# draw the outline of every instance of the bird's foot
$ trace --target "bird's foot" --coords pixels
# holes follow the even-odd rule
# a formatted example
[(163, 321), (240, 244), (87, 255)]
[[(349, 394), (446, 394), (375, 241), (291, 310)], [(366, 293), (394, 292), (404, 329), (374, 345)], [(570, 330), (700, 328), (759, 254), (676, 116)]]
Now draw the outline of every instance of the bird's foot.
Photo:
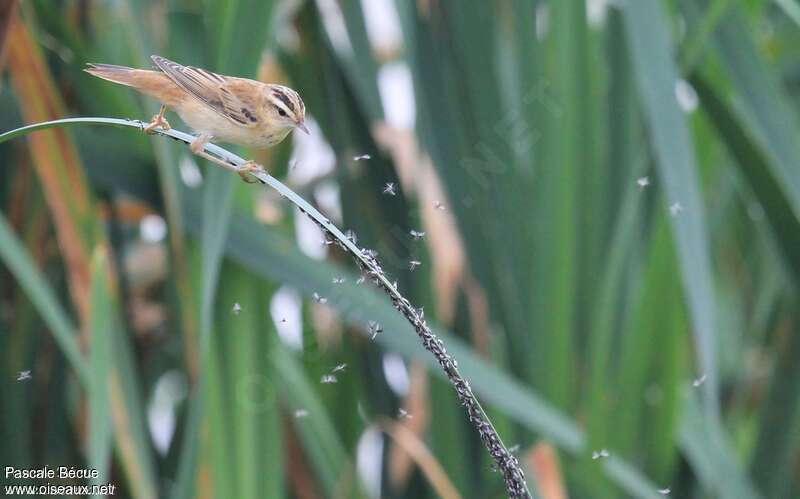
[(190, 150), (195, 154), (199, 155), (204, 149), (206, 144), (210, 141), (211, 137), (205, 134), (201, 134), (194, 139), (189, 145)]
[(254, 179), (250, 176), (247, 173), (256, 172), (266, 173), (262, 166), (255, 162), (251, 160), (238, 167), (237, 172), (244, 182), (249, 183), (255, 183), (259, 181)]
[(149, 134), (153, 134), (156, 128), (160, 128), (163, 130), (167, 130), (171, 129), (171, 127), (167, 120), (163, 117), (166, 109), (165, 106), (162, 106), (158, 114), (154, 115), (151, 120), (149, 124), (144, 127), (144, 132)]

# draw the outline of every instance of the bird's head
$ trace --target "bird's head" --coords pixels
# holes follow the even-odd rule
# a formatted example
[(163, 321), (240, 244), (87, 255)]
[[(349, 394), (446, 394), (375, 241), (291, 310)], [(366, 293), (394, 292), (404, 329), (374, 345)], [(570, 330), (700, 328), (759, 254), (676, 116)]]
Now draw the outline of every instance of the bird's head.
[(305, 124), (305, 106), (298, 93), (287, 87), (279, 85), (268, 85), (266, 91), (266, 112), (273, 118), (273, 122), (285, 128), (297, 128), (308, 134), (309, 132)]

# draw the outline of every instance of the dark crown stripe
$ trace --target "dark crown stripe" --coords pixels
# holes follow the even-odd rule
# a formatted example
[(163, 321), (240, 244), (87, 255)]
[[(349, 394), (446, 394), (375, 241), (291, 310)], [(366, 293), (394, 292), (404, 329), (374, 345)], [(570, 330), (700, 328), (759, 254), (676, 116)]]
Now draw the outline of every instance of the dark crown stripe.
[(295, 112), (295, 108), (293, 103), (291, 100), (282, 90), (277, 89), (273, 91), (273, 95), (285, 104), (288, 109), (293, 113)]

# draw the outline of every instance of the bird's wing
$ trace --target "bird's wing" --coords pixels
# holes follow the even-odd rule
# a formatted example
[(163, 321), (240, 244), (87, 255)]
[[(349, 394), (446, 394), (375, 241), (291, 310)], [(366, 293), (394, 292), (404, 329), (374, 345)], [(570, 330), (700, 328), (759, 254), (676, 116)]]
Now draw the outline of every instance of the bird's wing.
[(242, 79), (226, 77), (201, 68), (189, 66), (184, 66), (160, 56), (154, 55), (150, 57), (158, 68), (162, 70), (173, 82), (216, 112), (238, 125), (248, 127), (254, 127), (259, 125), (259, 117), (256, 110), (258, 106), (256, 100), (260, 98), (262, 93), (245, 90), (253, 90), (252, 86), (255, 82)]

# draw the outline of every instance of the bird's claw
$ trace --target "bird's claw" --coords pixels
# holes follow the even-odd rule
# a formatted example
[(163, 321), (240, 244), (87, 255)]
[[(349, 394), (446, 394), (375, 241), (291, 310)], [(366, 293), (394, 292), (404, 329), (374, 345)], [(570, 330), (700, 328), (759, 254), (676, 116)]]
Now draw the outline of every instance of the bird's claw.
[(265, 173), (265, 172), (262, 166), (253, 161), (248, 161), (237, 168), (237, 172), (244, 182), (249, 183), (255, 183), (259, 181), (254, 179), (247, 173), (256, 172), (260, 172)]
[(160, 114), (156, 114), (158, 115), (154, 115), (150, 123), (144, 127), (144, 132), (150, 134), (155, 133), (155, 129), (159, 128), (163, 130), (170, 130), (171, 127), (167, 120)]
[(156, 128), (160, 128), (165, 131), (171, 129), (170, 125), (164, 117), (166, 110), (166, 106), (162, 105), (158, 113), (153, 116), (149, 124), (145, 126), (143, 130), (145, 133), (152, 134)]

